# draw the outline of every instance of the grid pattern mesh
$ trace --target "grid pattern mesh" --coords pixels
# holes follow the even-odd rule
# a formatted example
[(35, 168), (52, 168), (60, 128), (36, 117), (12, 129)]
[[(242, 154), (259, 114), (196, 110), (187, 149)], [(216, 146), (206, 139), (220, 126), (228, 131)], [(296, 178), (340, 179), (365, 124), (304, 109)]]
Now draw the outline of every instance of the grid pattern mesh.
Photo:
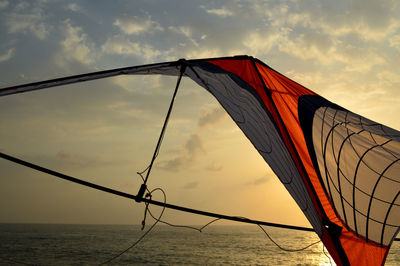
[(326, 191), (336, 212), (348, 227), (352, 231), (368, 240), (384, 245), (388, 245), (398, 232), (400, 224), (400, 132), (369, 120), (351, 112), (328, 107), (321, 107), (314, 113), (312, 137), (319, 168)]

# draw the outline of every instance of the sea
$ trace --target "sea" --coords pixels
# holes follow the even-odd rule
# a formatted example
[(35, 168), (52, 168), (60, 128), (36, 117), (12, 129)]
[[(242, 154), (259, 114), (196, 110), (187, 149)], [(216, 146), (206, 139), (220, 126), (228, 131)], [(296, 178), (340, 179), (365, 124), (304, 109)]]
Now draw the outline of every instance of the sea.
[[(138, 244), (107, 264), (108, 265), (335, 265), (322, 245), (318, 243), (303, 251), (289, 252), (280, 249), (268, 239), (264, 232), (256, 226), (243, 225), (211, 225), (205, 228), (201, 232), (187, 228), (178, 228), (165, 225), (156, 225)], [(0, 224), (0, 265), (99, 265), (114, 257), (134, 244), (149, 227), (142, 231), (139, 225), (82, 225), (60, 224)], [(318, 240), (316, 233), (264, 227), (267, 232), (277, 244), (286, 249), (300, 249)], [(400, 265), (400, 242), (394, 242), (387, 258), (386, 265)]]

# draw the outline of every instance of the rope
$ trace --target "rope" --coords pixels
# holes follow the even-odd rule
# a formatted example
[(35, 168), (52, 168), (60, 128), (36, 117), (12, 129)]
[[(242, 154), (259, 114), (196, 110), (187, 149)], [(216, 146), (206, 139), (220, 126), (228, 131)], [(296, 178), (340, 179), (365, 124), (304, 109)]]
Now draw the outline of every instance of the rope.
[(164, 137), (166, 128), (168, 124), (170, 116), (177, 93), (183, 74), (186, 68), (186, 64), (182, 64), (181, 67), (180, 72), (171, 101), (169, 107), (167, 114), (165, 118), (164, 122), (158, 141), (155, 149), (153, 155), (152, 159), (149, 165), (142, 173), (146, 172), (147, 170), (146, 176), (144, 179), (144, 184), (145, 186), (147, 182), (154, 162), (159, 153), (160, 148)]
[[(153, 224), (146, 232), (131, 245), (127, 248), (111, 258), (99, 264), (99, 266), (102, 265), (106, 264), (118, 258), (131, 249), (138, 245), (152, 230), (160, 220), (165, 210), (165, 206), (164, 206), (159, 216)], [(161, 188), (157, 188), (150, 191), (150, 194), (154, 193), (153, 192), (158, 190), (162, 192), (164, 197), (164, 203), (166, 203), (166, 193)]]
[(265, 234), (273, 244), (274, 244), (280, 249), (287, 252), (298, 252), (303, 251), (311, 247), (312, 246), (317, 244), (321, 242), (321, 240), (319, 240), (308, 245), (302, 248), (296, 249), (291, 249), (285, 248), (280, 245), (274, 240), (271, 237), (261, 225), (257, 224), (257, 225)]
[[(155, 220), (158, 220), (158, 222), (165, 224), (172, 227), (183, 228), (192, 229), (197, 231), (202, 232), (203, 229), (209, 225), (221, 219), (222, 218), (217, 218), (213, 220), (212, 220), (200, 228), (192, 227), (194, 226), (182, 225), (178, 225), (167, 222), (160, 219), (155, 218), (151, 211), (150, 210), (149, 204), (147, 201), (145, 204), (145, 208), (144, 217), (142, 221), (142, 230), (143, 230), (145, 226), (145, 222), (147, 213), (149, 213), (151, 217)], [(144, 179), (142, 175), (148, 168), (147, 168), (142, 172), (138, 172), (138, 175), (143, 179)], [(150, 190), (149, 192), (146, 196), (146, 198), (150, 198), (151, 200), (151, 195)]]
[[(184, 225), (180, 225), (174, 224), (161, 220), (159, 222), (167, 225), (173, 227), (179, 228), (183, 228), (192, 229), (197, 231), (202, 232), (203, 229), (215, 222), (221, 220), (220, 218), (215, 218), (217, 219), (214, 219), (202, 226), (203, 227), (197, 228), (192, 226)], [(148, 208), (148, 211), (150, 215), (154, 220), (155, 218), (152, 214)]]
[[(215, 218), (217, 219), (214, 219), (202, 226), (203, 227), (197, 228), (192, 226), (184, 225), (180, 225), (174, 224), (161, 220), (159, 220), (159, 222), (167, 225), (173, 227), (179, 228), (183, 228), (192, 229), (197, 231), (202, 232), (202, 230), (211, 224), (222, 219), (218, 218)], [(156, 219), (152, 213), (151, 214), (150, 208), (148, 208), (144, 211), (147, 212), (148, 212), (152, 218), (156, 220)], [(146, 218), (146, 215), (145, 216)], [(143, 226), (143, 223), (142, 224)]]
[(329, 259), (329, 262), (331, 266), (334, 265), (332, 263), (331, 256), (330, 258), (329, 254), (326, 253), (325, 249), (325, 245), (321, 245), (323, 246), (323, 252), (325, 256)]

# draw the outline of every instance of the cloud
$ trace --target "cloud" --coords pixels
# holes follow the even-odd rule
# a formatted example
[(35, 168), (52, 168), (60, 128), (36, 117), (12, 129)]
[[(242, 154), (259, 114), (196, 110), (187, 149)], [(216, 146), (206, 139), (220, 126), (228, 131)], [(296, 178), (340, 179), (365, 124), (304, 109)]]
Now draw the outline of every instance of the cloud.
[(302, 22), (306, 22), (311, 29), (319, 29), (331, 36), (344, 36), (355, 33), (363, 39), (379, 41), (394, 31), (399, 27), (399, 21), (394, 18), (399, 11), (394, 1), (355, 0), (341, 5), (328, 2), (302, 1), (298, 3), (298, 9), (297, 16), (305, 18)]
[(158, 167), (163, 170), (176, 172), (182, 169), (187, 160), (182, 156), (168, 160), (160, 162)]
[(140, 55), (141, 53), (141, 49), (139, 44), (126, 39), (122, 36), (118, 35), (108, 38), (106, 42), (102, 45), (101, 49), (103, 53), (116, 54), (121, 54)]
[[(249, 54), (249, 47), (243, 45), (244, 40), (248, 40), (249, 31), (254, 31), (254, 13), (249, 9), (249, 5), (240, 3), (237, 1), (231, 1), (222, 6), (215, 6), (213, 3), (211, 7), (206, 3), (199, 7), (204, 10), (212, 10), (212, 14), (204, 17), (207, 18), (202, 21), (184, 18), (179, 24), (175, 24), (168, 27), (172, 36), (166, 39), (170, 42), (172, 40), (177, 43), (170, 45), (171, 49), (168, 59), (179, 58), (200, 58), (226, 56), (230, 56), (236, 54)], [(241, 20), (236, 19), (232, 16), (228, 16), (224, 17), (220, 15), (215, 15), (215, 13), (224, 14), (232, 13), (236, 16), (241, 18)], [(242, 24), (243, 19), (248, 22)], [(205, 15), (200, 13), (199, 15)]]
[(254, 180), (253, 184), (255, 185), (259, 185), (265, 183), (269, 180), (267, 176), (265, 176)]
[[(159, 167), (164, 170), (171, 171), (178, 171), (185, 168), (192, 166), (200, 155), (205, 153), (203, 146), (203, 141), (199, 134), (202, 132), (201, 129), (205, 128), (205, 127), (218, 124), (223, 119), (227, 117), (227, 115), (225, 111), (222, 107), (209, 104), (201, 110), (200, 116), (198, 122), (199, 132), (190, 135), (186, 141), (181, 149), (181, 154), (171, 159), (160, 162)], [(205, 165), (205, 170), (215, 172), (223, 170), (223, 166), (215, 162), (210, 162), (206, 167)]]
[[(8, 31), (11, 33), (16, 33), (21, 32), (25, 33), (29, 32), (39, 39), (44, 40), (48, 36), (51, 26), (44, 23), (43, 9), (37, 8), (32, 8), (28, 10), (30, 13), (25, 12), (23, 13), (16, 13), (14, 12), (7, 16), (7, 21)], [(27, 9), (27, 6), (17, 6), (16, 10), (23, 10)]]
[[(393, 100), (398, 101), (400, 96), (398, 93), (398, 91), (400, 87), (400, 74), (396, 73), (398, 72), (391, 69), (390, 70), (382, 71), (377, 74), (377, 75), (379, 82), (379, 84), (375, 86), (380, 89), (380, 90), (384, 92), (384, 97), (386, 97), (388, 101), (389, 100)], [(387, 97), (389, 93), (390, 97)]]
[(400, 51), (400, 34), (396, 35), (389, 39), (390, 48), (391, 47), (392, 47)]
[(159, 163), (159, 168), (164, 170), (171, 171), (178, 171), (187, 167), (191, 165), (197, 158), (199, 154), (204, 153), (203, 144), (201, 138), (196, 134), (191, 134), (184, 144), (182, 154), (177, 156), (174, 158), (169, 160), (163, 161)]
[(201, 152), (204, 152), (202, 141), (199, 136), (200, 135), (194, 134), (192, 134), (186, 142), (184, 146), (185, 149), (188, 153), (190, 162), (191, 161), (193, 161), (197, 155)]
[(130, 16), (124, 16), (124, 17), (116, 19), (113, 25), (117, 26), (124, 34), (131, 35), (135, 35), (147, 32), (163, 31), (164, 29), (159, 23), (152, 20), (150, 16), (146, 17)]
[(185, 183), (184, 189), (192, 189), (197, 188), (198, 184), (198, 182), (194, 181), (195, 182), (190, 182), (186, 184)]
[(374, 47), (354, 44), (351, 42), (343, 42), (335, 38), (320, 32), (305, 31), (306, 32), (295, 37), (286, 36), (284, 41), (281, 41), (278, 47), (280, 51), (292, 56), (305, 60), (314, 60), (320, 64), (328, 65), (336, 63), (345, 63), (345, 71), (354, 71), (363, 72), (368, 71), (375, 66), (384, 64), (385, 60), (376, 52)]
[(12, 58), (15, 52), (15, 48), (10, 48), (5, 54), (1, 55), (0, 56), (0, 62), (4, 62), (10, 60), (8, 59)]
[(223, 168), (223, 166), (222, 165), (217, 163), (213, 161), (214, 162), (209, 163), (206, 168), (206, 170), (213, 172), (217, 172), (222, 170)]
[(75, 3), (70, 3), (69, 5), (68, 3), (67, 9), (72, 11), (74, 12), (78, 12), (80, 9), (79, 5)]
[(185, 51), (184, 50), (182, 54), (182, 51), (177, 50), (173, 56), (168, 57), (169, 60), (174, 60), (177, 58), (184, 57), (189, 59), (200, 58), (209, 58), (223, 56), (228, 54), (228, 52), (224, 52), (220, 49), (216, 47), (212, 48), (203, 48), (205, 47), (198, 49), (189, 49)]
[[(60, 151), (55, 155), (55, 159), (57, 162), (67, 166), (82, 168), (91, 167), (97, 167), (101, 166), (102, 167), (106, 165), (111, 165), (113, 162), (102, 158), (98, 156), (88, 156), (80, 154), (72, 153), (64, 151)], [(50, 157), (49, 160), (51, 160)]]
[(161, 52), (147, 44), (146, 45), (142, 45), (136, 42), (133, 42), (121, 35), (117, 35), (107, 39), (106, 43), (104, 43), (101, 47), (102, 52), (107, 54), (128, 55), (134, 55), (144, 57), (148, 62), (161, 54)]
[(299, 72), (291, 70), (286, 72), (285, 75), (291, 79), (294, 80), (299, 83), (308, 88), (318, 88), (323, 89), (326, 85), (324, 82), (329, 79), (325, 73), (320, 72), (316, 71), (310, 72)]
[(18, 11), (26, 9), (31, 7), (30, 3), (29, 2), (21, 1), (16, 5), (15, 10), (17, 10)]
[(258, 178), (248, 182), (247, 184), (246, 182), (246, 185), (251, 186), (257, 186), (265, 183), (269, 181), (269, 180), (268, 176), (265, 176)]
[[(204, 9), (208, 13), (219, 19), (223, 18), (228, 20), (233, 17), (240, 18), (241, 21), (249, 19), (258, 19), (259, 14), (253, 10), (253, 6), (257, 4), (257, 3), (261, 1), (249, 1), (245, 2), (241, 1), (226, 1), (223, 6), (215, 7), (215, 3), (212, 4), (209, 2), (205, 5), (201, 5), (200, 8)], [(207, 5), (212, 5), (213, 7), (205, 6)], [(260, 10), (255, 9), (256, 11)], [(239, 22), (241, 24), (243, 23)]]
[[(192, 28), (185, 26), (181, 26), (177, 27), (173, 26), (171, 26), (167, 28), (173, 32), (184, 35), (187, 39), (189, 39), (197, 48), (199, 45), (193, 37), (192, 39), (192, 35), (193, 31)], [(204, 36), (203, 34), (202, 38)], [(201, 37), (200, 38), (201, 40)]]
[(66, 60), (71, 61), (75, 61), (87, 65), (93, 62), (96, 56), (93, 51), (95, 46), (87, 39), (87, 34), (83, 32), (82, 28), (78, 26), (72, 26), (70, 18), (62, 21), (61, 30), (65, 38), (60, 42), (61, 49), (61, 53), (57, 57), (57, 63), (60, 65), (64, 65)]
[(173, 26), (169, 26), (168, 29), (174, 32), (179, 34), (183, 34), (185, 36), (189, 38), (192, 36), (192, 29), (190, 27), (184, 26), (179, 26), (177, 27)]
[(198, 122), (198, 126), (202, 128), (203, 127), (205, 127), (209, 125), (213, 125), (218, 123), (224, 118), (228, 115), (227, 114), (225, 110), (219, 106), (218, 107), (210, 108), (207, 104), (207, 109), (203, 109), (201, 112)]
[(333, 54), (336, 48), (332, 39), (330, 39), (327, 35), (315, 32), (309, 31), (307, 33), (301, 34), (295, 37), (286, 36), (284, 41), (280, 41), (279, 48), (280, 51), (305, 60), (312, 59), (317, 60), (322, 63), (327, 64), (331, 63), (333, 60)]
[(203, 6), (202, 6), (206, 11), (207, 13), (216, 15), (221, 17), (225, 17), (232, 16), (233, 14), (233, 12), (229, 10), (225, 7), (220, 8), (216, 9), (207, 9)]
[(9, 4), (9, 2), (7, 1), (0, 1), (0, 9), (6, 8)]
[(385, 63), (385, 59), (380, 56), (378, 52), (377, 52), (372, 48), (366, 48), (358, 46), (350, 45), (350, 44), (345, 46), (341, 46), (335, 54), (335, 59), (348, 65), (344, 69), (348, 71), (353, 71), (364, 72), (368, 71), (373, 67), (377, 65), (381, 65)]
[(277, 45), (279, 41), (285, 34), (286, 33), (281, 30), (280, 32), (266, 31), (261, 31), (255, 30), (257, 31), (251, 31), (245, 39), (244, 37), (243, 45), (247, 48), (248, 52), (248, 54), (255, 54), (259, 56), (265, 54), (267, 54), (273, 47)]

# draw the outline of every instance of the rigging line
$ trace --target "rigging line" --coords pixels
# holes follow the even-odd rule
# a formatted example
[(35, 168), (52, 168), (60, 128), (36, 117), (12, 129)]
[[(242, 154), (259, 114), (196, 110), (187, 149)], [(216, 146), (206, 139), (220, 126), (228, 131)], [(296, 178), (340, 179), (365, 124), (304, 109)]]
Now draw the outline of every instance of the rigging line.
[(164, 137), (165, 132), (170, 116), (177, 93), (181, 80), (186, 68), (186, 65), (184, 59), (179, 60), (181, 63), (180, 72), (171, 101), (169, 107), (167, 114), (165, 118), (164, 122), (159, 138), (150, 163), (148, 167), (141, 173), (144, 173), (147, 169), (146, 176), (144, 179), (144, 181), (139, 190), (137, 194), (137, 198), (136, 201), (138, 202), (142, 201), (143, 196), (147, 188), (146, 185), (147, 182), (154, 162), (158, 155), (160, 147)]
[[(180, 225), (174, 224), (161, 220), (159, 220), (159, 222), (167, 225), (173, 227), (179, 228), (183, 228), (192, 229), (197, 231), (202, 232), (202, 230), (211, 224), (217, 221), (221, 220), (221, 218), (216, 218), (203, 225), (203, 226), (199, 228), (193, 227), (195, 226), (184, 225)], [(146, 208), (148, 209), (146, 210), (154, 220), (157, 220), (156, 216), (155, 218), (154, 216), (150, 210), (150, 208)]]
[[(274, 227), (296, 230), (314, 232), (314, 229), (311, 228), (273, 223), (232, 216), (198, 210), (176, 205), (161, 202), (145, 198), (143, 198), (142, 201), (147, 202), (151, 204), (176, 210), (206, 216), (239, 222), (253, 224), (257, 224)], [(60, 173), (20, 159), (0, 152), (0, 157), (7, 160), (27, 167), (62, 179), (72, 182), (80, 184), (98, 190), (110, 193), (118, 196), (123, 197), (130, 199), (136, 200), (137, 196), (123, 192), (89, 182), (70, 176)], [(400, 241), (400, 238), (395, 238), (394, 241)]]
[(329, 260), (330, 265), (332, 266), (333, 265), (332, 262), (331, 258), (328, 252), (328, 255), (325, 250), (325, 245), (322, 245), (323, 249), (323, 252), (325, 255)]
[[(164, 221), (160, 219), (158, 221), (169, 226), (179, 228), (183, 228), (192, 229), (201, 232), (204, 228), (217, 221), (221, 219), (219, 218), (215, 218), (200, 228), (197, 228), (192, 226), (184, 225), (180, 225), (174, 224)], [(149, 213), (151, 217), (155, 220), (157, 220), (157, 219), (152, 213), (150, 210), (150, 207), (148, 202), (146, 202), (145, 205), (144, 217), (142, 221), (142, 231), (145, 227), (147, 213)], [(141, 178), (144, 183), (144, 180), (143, 173), (146, 172), (149, 166), (146, 169), (141, 172), (137, 172), (137, 173)], [(147, 189), (145, 189), (149, 192), (146, 194), (145, 198), (150, 198), (151, 200), (151, 193), (147, 187)]]
[[(198, 228), (192, 226), (184, 225), (179, 225), (170, 223), (160, 219), (158, 219), (159, 222), (167, 225), (173, 227), (179, 228), (183, 228), (192, 229), (197, 231), (202, 232), (202, 230), (211, 224), (221, 219), (222, 218), (216, 218), (203, 225), (202, 227)], [(145, 227), (147, 213), (149, 213), (151, 217), (155, 220), (157, 220), (157, 219), (152, 213), (148, 202), (146, 202), (145, 205), (144, 217), (142, 221), (142, 231)], [(137, 172), (137, 173), (141, 178), (144, 182), (144, 178), (142, 174), (149, 168), (147, 167), (144, 171), (140, 172)], [(152, 198), (151, 191), (150, 193), (149, 189), (146, 189), (148, 192), (145, 197), (146, 198)]]
[(271, 237), (261, 225), (257, 224), (257, 225), (264, 233), (269, 239), (273, 244), (274, 244), (280, 249), (287, 252), (298, 252), (303, 251), (311, 247), (312, 246), (317, 244), (321, 242), (321, 240), (319, 240), (308, 245), (302, 248), (296, 249), (291, 249), (285, 248), (281, 246), (275, 241), (274, 241)]
[[(144, 238), (146, 236), (150, 233), (150, 232), (156, 225), (160, 220), (165, 210), (165, 206), (163, 206), (163, 208), (158, 218), (155, 218), (156, 221), (153, 224), (147, 231), (132, 244), (127, 248), (111, 258), (99, 264), (99, 266), (106, 264), (118, 258), (141, 242)], [(164, 205), (166, 202), (166, 193), (160, 188), (156, 188), (149, 192), (150, 194), (150, 196), (153, 192), (158, 190), (162, 192), (164, 197)]]

